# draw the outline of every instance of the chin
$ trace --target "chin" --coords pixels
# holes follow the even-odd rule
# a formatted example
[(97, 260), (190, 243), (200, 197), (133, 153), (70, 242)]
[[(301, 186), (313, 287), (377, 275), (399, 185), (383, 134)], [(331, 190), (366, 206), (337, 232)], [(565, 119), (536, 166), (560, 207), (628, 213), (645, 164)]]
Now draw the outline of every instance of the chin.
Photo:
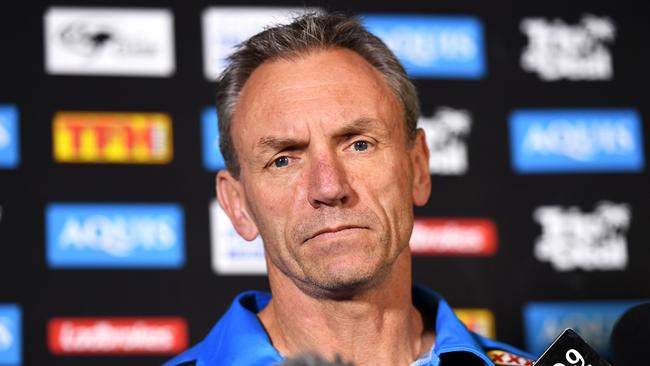
[(319, 271), (312, 276), (307, 276), (305, 283), (309, 289), (306, 291), (316, 296), (342, 300), (354, 297), (362, 293), (371, 288), (383, 279), (388, 271), (386, 266), (379, 266), (372, 268), (361, 268), (353, 269), (349, 267), (342, 267), (340, 264), (326, 270)]

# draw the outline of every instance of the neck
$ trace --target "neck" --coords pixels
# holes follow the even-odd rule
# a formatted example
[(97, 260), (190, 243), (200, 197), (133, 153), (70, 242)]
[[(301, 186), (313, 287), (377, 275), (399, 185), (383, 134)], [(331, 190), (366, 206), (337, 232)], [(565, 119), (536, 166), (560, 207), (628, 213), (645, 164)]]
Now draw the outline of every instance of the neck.
[(304, 292), (282, 273), (269, 264), (269, 277), (273, 297), (268, 306), (258, 314), (268, 333), (275, 348), (284, 356), (293, 356), (308, 352), (314, 352), (332, 360), (337, 353), (346, 361), (353, 361), (356, 366), (375, 365), (408, 365), (424, 353), (428, 352), (433, 342), (433, 333), (424, 328), (422, 317), (412, 303), (411, 274), (411, 259), (408, 249), (401, 253), (386, 276), (373, 286), (351, 296), (339, 297), (315, 297)]

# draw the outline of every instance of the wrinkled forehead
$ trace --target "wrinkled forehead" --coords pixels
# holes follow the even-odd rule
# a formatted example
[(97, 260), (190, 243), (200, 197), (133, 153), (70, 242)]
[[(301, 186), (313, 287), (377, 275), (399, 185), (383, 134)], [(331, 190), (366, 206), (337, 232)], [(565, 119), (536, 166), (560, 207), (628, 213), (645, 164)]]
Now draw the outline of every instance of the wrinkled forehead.
[(303, 123), (320, 122), (331, 124), (337, 121), (362, 117), (371, 118), (385, 118), (401, 127), (403, 123), (400, 106), (394, 92), (381, 74), (363, 58), (354, 52), (346, 49), (326, 49), (312, 52), (295, 58), (270, 61), (259, 66), (251, 75), (242, 89), (233, 117), (233, 125), (234, 139), (238, 135), (245, 137), (274, 128), (299, 128)]

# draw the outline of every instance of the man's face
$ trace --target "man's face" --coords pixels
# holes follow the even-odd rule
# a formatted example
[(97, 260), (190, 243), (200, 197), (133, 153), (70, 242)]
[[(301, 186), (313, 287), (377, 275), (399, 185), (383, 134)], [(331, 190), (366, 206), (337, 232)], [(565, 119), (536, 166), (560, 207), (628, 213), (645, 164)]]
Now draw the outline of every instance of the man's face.
[(402, 110), (395, 95), (379, 72), (354, 52), (342, 48), (318, 51), (290, 60), (267, 62), (256, 69), (244, 86), (233, 116), (232, 135), (241, 168), (239, 181), (235, 182), (244, 215), (231, 214), (236, 228), (246, 239), (252, 239), (259, 231), (265, 244), (270, 274), (277, 269), (299, 286), (331, 291), (354, 288), (369, 283), (388, 270), (399, 254), (408, 246), (413, 221), (412, 204), (424, 204), (428, 198), (430, 188), (427, 167), (428, 154), (423, 137), (419, 135), (412, 146), (407, 143)]

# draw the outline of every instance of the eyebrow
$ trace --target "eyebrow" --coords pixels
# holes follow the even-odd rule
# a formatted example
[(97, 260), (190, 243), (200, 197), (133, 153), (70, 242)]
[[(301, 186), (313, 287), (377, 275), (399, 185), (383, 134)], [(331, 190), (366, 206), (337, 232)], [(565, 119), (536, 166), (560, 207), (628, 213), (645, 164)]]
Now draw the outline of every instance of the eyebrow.
[(270, 151), (280, 151), (284, 150), (288, 148), (295, 148), (306, 145), (305, 141), (301, 141), (293, 138), (283, 137), (267, 136), (259, 139), (257, 145), (263, 152)]
[(379, 129), (379, 125), (375, 119), (367, 117), (360, 117), (350, 122), (345, 124), (343, 127), (336, 131), (336, 135), (341, 136), (347, 136), (359, 134), (373, 130)]
[[(257, 143), (256, 146), (264, 152), (269, 151), (282, 151), (288, 149), (298, 149), (307, 145), (308, 142), (289, 137), (266, 136), (260, 138)], [(360, 117), (345, 124), (340, 128), (335, 131), (334, 136), (341, 137), (355, 135), (374, 130), (384, 130), (377, 122), (377, 120), (369, 117)]]

